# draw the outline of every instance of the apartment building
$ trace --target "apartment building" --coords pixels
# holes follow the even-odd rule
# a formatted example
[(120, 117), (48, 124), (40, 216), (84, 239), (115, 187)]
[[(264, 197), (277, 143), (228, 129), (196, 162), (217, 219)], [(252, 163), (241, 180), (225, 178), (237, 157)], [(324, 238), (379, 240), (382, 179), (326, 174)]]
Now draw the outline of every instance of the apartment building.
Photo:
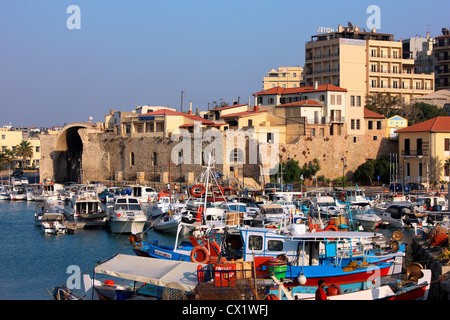
[(396, 131), (399, 136), (399, 152), (401, 156), (399, 163), (400, 171), (403, 175), (405, 182), (431, 183), (433, 181), (450, 181), (449, 176), (449, 169), (445, 167), (445, 163), (450, 157), (450, 117), (437, 117)]
[(299, 87), (302, 80), (303, 68), (298, 66), (294, 67), (279, 67), (278, 70), (273, 69), (268, 72), (266, 77), (263, 78), (263, 88), (264, 90), (275, 87), (292, 88)]
[[(17, 146), (24, 140), (29, 142), (33, 152), (33, 156), (29, 159), (26, 160), (26, 167), (37, 167), (38, 169), (41, 155), (40, 140), (39, 138), (34, 138), (24, 139), (24, 133), (20, 130), (12, 130), (5, 128), (0, 128), (0, 152), (5, 152), (7, 149), (12, 151), (16, 151)], [(19, 165), (19, 159), (12, 164), (15, 166)]]
[(436, 90), (445, 89), (450, 89), (450, 32), (447, 28), (443, 28), (442, 31), (443, 35), (434, 38), (435, 41), (433, 46), (433, 50), (436, 61), (435, 71), (436, 75)]
[[(414, 59), (403, 59), (403, 46), (401, 41), (394, 41), (393, 34), (377, 33), (374, 29), (368, 32), (350, 24), (349, 27), (338, 26), (337, 31), (312, 36), (310, 41), (305, 46), (305, 52), (304, 85), (309, 86), (313, 85), (316, 81), (320, 84), (332, 84), (348, 90), (347, 97), (347, 119), (359, 119), (363, 124), (365, 97), (377, 93), (390, 93), (405, 103), (409, 103), (411, 99), (434, 92), (434, 73), (418, 73), (415, 67)], [(353, 134), (364, 134), (366, 128), (364, 124)]]

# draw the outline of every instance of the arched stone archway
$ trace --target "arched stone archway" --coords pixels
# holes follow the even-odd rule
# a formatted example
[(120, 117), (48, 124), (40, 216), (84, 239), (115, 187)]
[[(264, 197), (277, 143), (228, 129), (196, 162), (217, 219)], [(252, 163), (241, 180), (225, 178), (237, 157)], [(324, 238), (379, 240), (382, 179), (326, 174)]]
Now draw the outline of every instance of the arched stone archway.
[(53, 165), (53, 178), (55, 182), (59, 182), (72, 181), (82, 183), (83, 179), (82, 161), (83, 157), (83, 142), (78, 130), (92, 128), (96, 127), (92, 124), (86, 123), (73, 123), (63, 128), (56, 138), (54, 149), (52, 153)]

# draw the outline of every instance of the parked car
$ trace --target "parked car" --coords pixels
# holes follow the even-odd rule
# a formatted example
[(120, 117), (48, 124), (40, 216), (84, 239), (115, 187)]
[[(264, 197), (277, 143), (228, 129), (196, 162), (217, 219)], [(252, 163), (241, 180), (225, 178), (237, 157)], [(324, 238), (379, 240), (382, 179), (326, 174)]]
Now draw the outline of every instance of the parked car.
[(415, 183), (407, 183), (406, 186), (409, 187), (410, 190), (424, 190), (425, 188), (423, 184)]
[(15, 176), (22, 176), (23, 174), (23, 170), (21, 169), (16, 169), (14, 170), (12, 175)]
[(405, 193), (406, 192), (410, 191), (410, 189), (406, 184), (403, 188), (403, 184), (399, 183), (395, 183), (395, 184), (392, 183), (389, 188), (390, 191), (394, 191), (394, 184), (395, 186), (395, 191), (398, 192), (402, 192), (404, 188)]

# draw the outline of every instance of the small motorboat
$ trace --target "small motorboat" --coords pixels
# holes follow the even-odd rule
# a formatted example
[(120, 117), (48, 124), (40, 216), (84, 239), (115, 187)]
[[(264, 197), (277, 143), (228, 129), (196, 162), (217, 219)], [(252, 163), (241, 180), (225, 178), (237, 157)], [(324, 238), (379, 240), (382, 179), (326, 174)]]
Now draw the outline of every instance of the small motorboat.
[(147, 217), (136, 197), (126, 196), (121, 196), (116, 198), (116, 202), (112, 208), (108, 208), (109, 230), (113, 233), (132, 233), (134, 234), (142, 232), (147, 222)]
[(62, 213), (58, 213), (53, 212), (49, 213), (44, 213), (41, 218), (40, 220), (40, 224), (43, 231), (47, 234), (59, 234), (66, 233), (67, 229), (65, 225), (65, 217)]
[(364, 229), (369, 230), (376, 228), (382, 220), (382, 218), (376, 214), (374, 212), (371, 207), (371, 204), (367, 202), (363, 202), (359, 203), (354, 203), (349, 207), (351, 216), (354, 220), (357, 220)]

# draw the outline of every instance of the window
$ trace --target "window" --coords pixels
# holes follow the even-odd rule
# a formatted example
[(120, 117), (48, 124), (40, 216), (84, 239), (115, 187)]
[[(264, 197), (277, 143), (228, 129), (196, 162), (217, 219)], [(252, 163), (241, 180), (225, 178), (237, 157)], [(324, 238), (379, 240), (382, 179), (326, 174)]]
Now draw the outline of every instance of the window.
[(419, 163), (418, 166), (418, 176), (421, 177), (422, 177), (423, 173), (422, 163)]
[(406, 155), (410, 155), (410, 139), (405, 139), (404, 144), (404, 154)]
[(422, 147), (422, 139), (420, 138), (418, 139), (417, 140), (417, 153), (418, 155), (422, 155), (423, 154)]
[(293, 77), (297, 77), (297, 73), (293, 73), (292, 75)]
[(410, 174), (410, 166), (411, 164), (410, 163), (406, 163), (406, 176), (408, 176), (409, 178)]
[(262, 236), (260, 236), (250, 235), (249, 238), (248, 245), (248, 249), (251, 250), (262, 250), (263, 246), (263, 240)]
[(450, 151), (450, 139), (446, 138), (444, 142), (445, 150), (446, 151)]
[(368, 129), (371, 130), (373, 129), (373, 121), (368, 121)]
[(153, 152), (152, 163), (153, 166), (156, 166), (157, 164), (157, 153), (155, 152)]
[(232, 150), (230, 154), (230, 163), (234, 163), (235, 164), (240, 163), (244, 163), (244, 154), (242, 150), (238, 148), (236, 148)]
[(268, 104), (273, 104), (274, 102), (274, 98), (268, 98)]
[(393, 88), (398, 88), (398, 81), (393, 81)]
[(40, 147), (38, 146), (35, 147), (35, 152), (38, 153), (40, 152)]
[(315, 128), (311, 128), (311, 136), (314, 137), (315, 135)]
[(268, 243), (268, 247), (267, 247), (269, 251), (282, 251), (283, 249), (283, 242), (279, 240), (269, 240)]
[(353, 119), (351, 119), (351, 130), (354, 130), (355, 128), (355, 120)]
[[(333, 105), (335, 104), (335, 95), (333, 94), (331, 95), (330, 96), (330, 104)], [(320, 100), (323, 101), (325, 100)]]
[(252, 119), (249, 119), (248, 122), (248, 126), (251, 127), (253, 126), (253, 122)]
[(360, 107), (361, 105), (361, 96), (357, 96), (357, 106)]
[(381, 130), (381, 121), (377, 121), (377, 130)]
[(350, 98), (350, 106), (355, 106), (355, 96), (352, 95)]
[(359, 130), (360, 130), (360, 119), (357, 119), (356, 122), (356, 129)]
[(6, 138), (6, 136), (4, 135), (2, 135), (2, 140), (5, 140)]
[(378, 137), (377, 136), (373, 136), (373, 141), (377, 141), (378, 139)]
[(337, 97), (337, 103), (335, 104), (340, 105), (342, 104), (342, 96), (340, 95), (335, 96)]
[(135, 157), (134, 152), (131, 152), (130, 157), (130, 162), (131, 166), (134, 166), (135, 164)]
[(376, 65), (374, 64), (371, 65), (371, 70), (372, 72), (376, 72)]

